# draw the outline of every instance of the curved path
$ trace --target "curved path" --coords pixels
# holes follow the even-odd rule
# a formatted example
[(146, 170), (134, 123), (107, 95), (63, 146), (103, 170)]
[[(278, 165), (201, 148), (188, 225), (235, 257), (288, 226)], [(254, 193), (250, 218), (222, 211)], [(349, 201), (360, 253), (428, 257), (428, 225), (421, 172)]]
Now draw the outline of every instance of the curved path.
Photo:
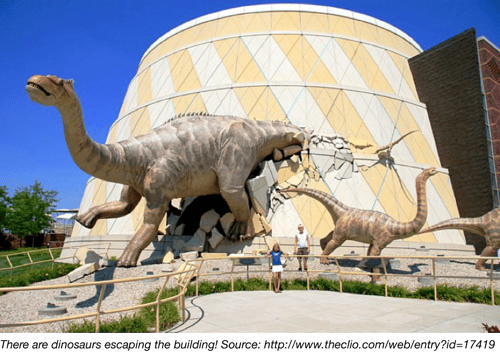
[(380, 332), (384, 333), (411, 332), (484, 333), (482, 322), (491, 325), (500, 325), (500, 306), (425, 300), (390, 298), (322, 291), (285, 291), (279, 294), (269, 291), (251, 291), (214, 294), (186, 299), (186, 322), (173, 328), (169, 332), (184, 333), (263, 333), (277, 332), (281, 333), (300, 332)]

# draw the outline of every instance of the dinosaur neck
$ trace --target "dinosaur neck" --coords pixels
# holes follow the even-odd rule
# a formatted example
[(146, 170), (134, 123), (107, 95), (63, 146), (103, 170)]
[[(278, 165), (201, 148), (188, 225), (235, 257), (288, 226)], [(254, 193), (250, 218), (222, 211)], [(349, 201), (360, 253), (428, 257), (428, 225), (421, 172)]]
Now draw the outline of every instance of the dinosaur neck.
[(55, 105), (62, 117), (66, 143), (72, 157), (77, 166), (85, 172), (97, 178), (113, 182), (123, 183), (123, 171), (119, 170), (120, 155), (118, 151), (120, 147), (115, 144), (111, 145), (98, 144), (89, 137), (87, 133), (84, 125), (82, 109), (79, 101), (77, 97), (72, 97), (61, 104)]
[(304, 194), (313, 198), (317, 200), (323, 204), (327, 209), (331, 215), (333, 219), (334, 223), (336, 223), (338, 219), (350, 209), (350, 208), (335, 198), (324, 192), (316, 190), (309, 188), (295, 188), (286, 190), (288, 192), (296, 192)]
[(401, 237), (406, 237), (411, 236), (419, 232), (423, 226), (425, 224), (428, 212), (427, 200), (426, 191), (426, 183), (430, 175), (424, 171), (417, 177), (416, 182), (417, 206), (417, 212), (415, 217), (412, 221), (408, 222), (399, 222), (397, 223), (399, 230), (393, 230), (394, 234)]

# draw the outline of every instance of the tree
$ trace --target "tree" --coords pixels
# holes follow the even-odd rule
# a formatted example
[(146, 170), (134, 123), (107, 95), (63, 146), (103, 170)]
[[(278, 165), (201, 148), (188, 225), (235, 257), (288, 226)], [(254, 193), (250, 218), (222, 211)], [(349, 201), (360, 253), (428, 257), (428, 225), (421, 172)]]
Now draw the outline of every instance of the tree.
[(35, 184), (31, 186), (17, 189), (14, 195), (10, 200), (11, 207), (8, 211), (7, 222), (7, 227), (14, 234), (21, 238), (31, 235), (33, 238), (32, 246), (34, 246), (34, 237), (50, 225), (51, 216), (50, 215), (58, 201), (56, 198), (58, 192), (53, 190), (47, 191), (42, 188), (41, 183), (35, 181)]
[(2, 234), (2, 230), (7, 227), (7, 213), (10, 203), (8, 195), (8, 190), (6, 186), (0, 186), (0, 235)]

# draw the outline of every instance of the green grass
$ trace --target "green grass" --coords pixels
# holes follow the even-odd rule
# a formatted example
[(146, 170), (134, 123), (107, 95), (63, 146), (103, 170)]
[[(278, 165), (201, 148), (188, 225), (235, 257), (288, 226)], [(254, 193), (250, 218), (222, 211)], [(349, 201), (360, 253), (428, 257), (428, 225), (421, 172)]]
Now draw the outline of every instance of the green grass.
[[(45, 246), (37, 249), (27, 248), (19, 248), (15, 250), (5, 251), (0, 251), (0, 269), (11, 268), (5, 256), (8, 255), (13, 267), (24, 265), (27, 267), (22, 267), (12, 270), (6, 270), (0, 271), (0, 279), (5, 277), (18, 276), (23, 274), (30, 268), (36, 269), (52, 267), (51, 257), (49, 251)], [(57, 259), (61, 253), (61, 249), (51, 250), (53, 258)], [(34, 266), (28, 265), (31, 263), (27, 254), (22, 252), (26, 252), (30, 250), (30, 255), (33, 263), (44, 261), (48, 261), (43, 263), (32, 265)]]
[[(131, 316), (125, 316), (118, 320), (109, 321), (100, 323), (99, 332), (106, 333), (145, 333), (155, 328), (156, 322), (156, 306), (149, 307), (140, 309), (137, 313)], [(159, 318), (160, 330), (165, 331), (181, 320), (178, 308), (173, 302), (169, 301), (160, 305), (160, 314)], [(67, 328), (66, 332), (73, 333), (90, 333), (95, 332), (95, 322), (85, 320), (83, 324), (72, 324)], [(159, 290), (146, 294), (142, 301), (143, 304), (156, 301)], [(178, 291), (175, 287), (164, 291), (161, 296), (162, 300), (176, 295)]]
[[(54, 264), (54, 268), (50, 267), (35, 269), (24, 269), (24, 273), (15, 275), (12, 277), (6, 277), (0, 278), (0, 288), (7, 287), (23, 287), (40, 281), (54, 279), (66, 275), (70, 272), (80, 266), (77, 264), (66, 264)], [(0, 295), (2, 294), (0, 291)]]

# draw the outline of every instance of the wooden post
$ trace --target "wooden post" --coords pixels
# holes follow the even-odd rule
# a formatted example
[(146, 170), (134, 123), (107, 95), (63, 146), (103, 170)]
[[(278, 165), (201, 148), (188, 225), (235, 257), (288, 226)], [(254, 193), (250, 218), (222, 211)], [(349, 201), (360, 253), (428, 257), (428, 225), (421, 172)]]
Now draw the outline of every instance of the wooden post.
[(164, 282), (159, 290), (157, 298), (156, 315), (155, 327), (156, 333), (159, 333), (160, 329), (160, 325), (159, 321), (160, 315), (161, 295), (165, 288), (170, 276), (167, 276)]
[(96, 318), (96, 326), (95, 324), (96, 329), (96, 333), (99, 333), (100, 320), (101, 306), (107, 284), (103, 284), (101, 287), (101, 292), (100, 290), (99, 298), (96, 310), (97, 311)]
[(334, 259), (339, 272), (338, 271), (339, 285), (339, 289), (340, 293), (343, 293), (343, 288), (341, 272), (342, 272), (337, 258), (336, 256)]
[(382, 264), (384, 272), (385, 280), (385, 297), (388, 297), (388, 280), (387, 267), (385, 262), (384, 261), (385, 259), (380, 257), (380, 260)]
[(199, 294), (199, 279), (202, 266), (203, 266), (204, 261), (203, 258), (199, 264), (198, 272), (197, 272), (195, 284), (195, 296), (198, 296)]
[(495, 292), (493, 284), (493, 278), (494, 260), (492, 259), (491, 258), (490, 276), (490, 285), (492, 297), (492, 304), (494, 307), (495, 303)]
[(432, 270), (433, 274), (434, 290), (434, 300), (436, 301), (438, 300), (437, 295), (437, 286), (436, 273), (435, 262), (435, 258), (432, 258)]
[(235, 261), (233, 258), (233, 263), (231, 269), (231, 291), (234, 292), (234, 276), (233, 272), (234, 268), (234, 261)]

